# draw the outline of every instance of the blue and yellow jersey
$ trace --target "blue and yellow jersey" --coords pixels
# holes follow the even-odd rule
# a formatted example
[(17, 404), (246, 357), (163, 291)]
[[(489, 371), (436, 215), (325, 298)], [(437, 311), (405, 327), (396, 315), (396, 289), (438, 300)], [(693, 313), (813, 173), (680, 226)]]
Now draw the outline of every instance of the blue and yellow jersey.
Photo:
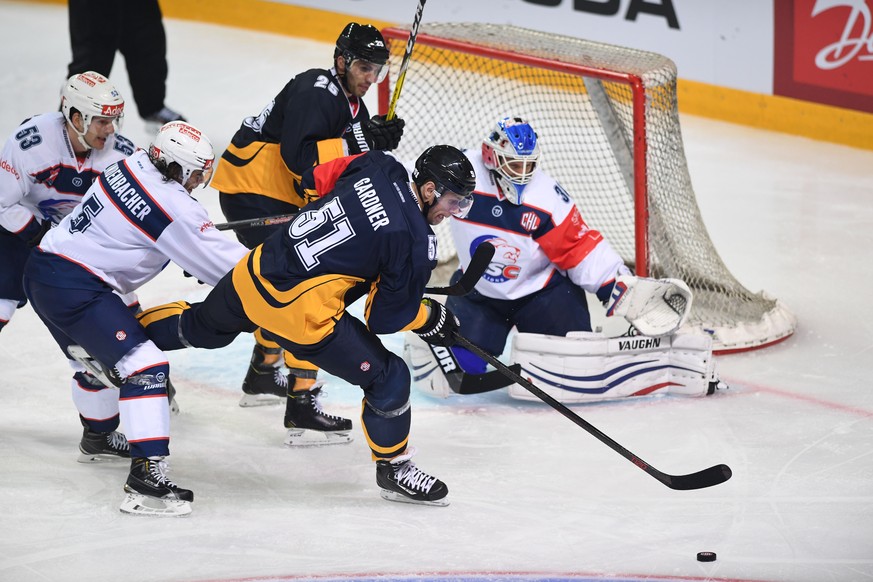
[(328, 335), (348, 304), (364, 294), (368, 295), (365, 315), (369, 329), (379, 335), (421, 327), (426, 321), (426, 310), (420, 303), (427, 282), (436, 263), (436, 237), (425, 219), (405, 168), (391, 154), (375, 151), (322, 164), (304, 173), (301, 183), (305, 188), (316, 191), (321, 198), (307, 206), (284, 230), (275, 234), (245, 257), (234, 270), (233, 283), (252, 322), (295, 343), (309, 345), (319, 342)]
[(369, 119), (369, 112), (362, 100), (356, 98), (348, 99), (334, 70), (312, 69), (298, 75), (289, 82), (259, 115), (245, 119), (218, 163), (211, 186), (227, 194), (247, 193), (262, 195), (301, 207), (306, 203), (296, 189), (302, 174), (311, 167), (344, 156), (342, 137), (354, 123)]

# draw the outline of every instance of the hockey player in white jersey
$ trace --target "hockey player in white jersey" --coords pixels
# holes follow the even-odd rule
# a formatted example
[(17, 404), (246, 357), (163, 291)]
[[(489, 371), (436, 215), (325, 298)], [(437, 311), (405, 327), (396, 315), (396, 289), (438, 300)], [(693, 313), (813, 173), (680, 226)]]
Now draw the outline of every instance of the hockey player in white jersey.
[(7, 140), (0, 155), (0, 281), (0, 330), (10, 320), (15, 310), (27, 302), (21, 286), (22, 270), (30, 250), (48, 228), (57, 223), (77, 205), (96, 177), (110, 164), (131, 155), (135, 148), (130, 141), (117, 133), (122, 122), (125, 102), (113, 85), (103, 76), (93, 72), (87, 72), (71, 77), (62, 89), (62, 111), (37, 115), (22, 122)]
[[(710, 338), (673, 335), (690, 310), (691, 295), (684, 283), (676, 280), (653, 280), (634, 277), (602, 234), (586, 224), (571, 197), (558, 182), (540, 168), (541, 152), (535, 131), (523, 117), (507, 117), (499, 120), (483, 140), (481, 149), (464, 151), (478, 175), (472, 212), (463, 219), (453, 218), (450, 224), (462, 271), (466, 268), (476, 247), (487, 240), (497, 248), (491, 263), (471, 294), (449, 297), (447, 304), (461, 322), (461, 334), (496, 357), (502, 353), (512, 327), (517, 330), (510, 359), (545, 392), (566, 403), (669, 391), (697, 395), (709, 391), (714, 377)], [(486, 372), (486, 362), (460, 345), (438, 351), (408, 336), (404, 355), (419, 389), (443, 397), (453, 394), (482, 392), (512, 384), (496, 371)], [(607, 309), (607, 315), (624, 315), (640, 333), (662, 336), (646, 341), (628, 337), (612, 339), (593, 333), (586, 293), (594, 294)], [(514, 384), (509, 391), (511, 396), (534, 400), (528, 391)]]
[(70, 346), (80, 346), (95, 360), (112, 369), (120, 385), (119, 393), (104, 389), (102, 398), (76, 401), (82, 415), (91, 418), (110, 418), (119, 414), (130, 445), (131, 470), (124, 488), (127, 494), (121, 506), (122, 512), (179, 515), (190, 513), (194, 494), (167, 479), (164, 458), (169, 455), (169, 408), (166, 395), (169, 372), (167, 357), (149, 340), (137, 319), (114, 292), (130, 293), (153, 278), (171, 261), (207, 284), (213, 285), (241, 259), (248, 249), (216, 230), (204, 208), (189, 193), (209, 180), (215, 155), (209, 141), (198, 129), (184, 122), (170, 122), (161, 128), (148, 152), (139, 150), (127, 159), (109, 165), (90, 188), (80, 204), (41, 240), (25, 267), (24, 286), (28, 298), (68, 358)]
[[(37, 115), (26, 120), (17, 127), (6, 142), (0, 155), (0, 330), (9, 321), (17, 308), (24, 306), (26, 298), (21, 284), (24, 266), (31, 249), (50, 227), (56, 224), (77, 205), (99, 174), (109, 165), (132, 154), (135, 148), (132, 142), (117, 133), (123, 120), (125, 102), (112, 83), (98, 73), (87, 72), (71, 76), (62, 89), (62, 111)], [(79, 446), (82, 462), (127, 455), (128, 446), (124, 436), (113, 431), (118, 420), (81, 418), (84, 429)], [(90, 395), (104, 387), (77, 362), (73, 362), (72, 393)], [(123, 298), (131, 310), (140, 308), (134, 293)], [(102, 429), (95, 432), (89, 421)]]

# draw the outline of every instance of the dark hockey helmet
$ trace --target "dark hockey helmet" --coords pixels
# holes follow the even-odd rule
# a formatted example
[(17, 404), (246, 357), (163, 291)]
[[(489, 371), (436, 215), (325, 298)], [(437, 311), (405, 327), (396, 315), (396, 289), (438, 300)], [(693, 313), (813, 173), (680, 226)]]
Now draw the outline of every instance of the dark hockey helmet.
[(387, 63), (389, 55), (384, 38), (377, 28), (371, 25), (351, 22), (341, 32), (336, 42), (334, 57), (343, 56), (347, 67), (353, 60), (362, 59), (378, 65), (383, 65)]
[[(447, 192), (453, 192), (459, 199), (459, 211), (456, 216), (463, 218), (468, 212), (473, 200), (472, 196), (476, 183), (475, 171), (469, 159), (458, 149), (449, 145), (436, 145), (428, 148), (417, 158), (412, 176), (413, 180), (419, 190), (429, 181), (433, 181), (436, 187), (437, 199)], [(430, 205), (426, 205), (425, 212)]]

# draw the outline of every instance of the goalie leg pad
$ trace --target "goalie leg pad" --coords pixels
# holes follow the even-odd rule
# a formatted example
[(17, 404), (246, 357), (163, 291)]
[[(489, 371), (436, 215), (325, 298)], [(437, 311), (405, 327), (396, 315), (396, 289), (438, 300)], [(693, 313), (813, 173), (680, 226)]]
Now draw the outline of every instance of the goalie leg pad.
[[(521, 375), (528, 378), (542, 390), (563, 403), (587, 402), (653, 394), (678, 394), (690, 396), (704, 396), (715, 377), (715, 365), (712, 355), (712, 339), (704, 334), (678, 334), (657, 338), (639, 336), (611, 338), (592, 332), (574, 332), (565, 337), (520, 333), (513, 338), (511, 359), (522, 366)], [(516, 383), (509, 387), (510, 397), (525, 400), (537, 400), (534, 396)]]
[[(447, 373), (452, 374), (460, 371), (448, 348), (436, 346), (433, 351), (415, 334), (410, 332), (404, 334), (404, 341), (403, 358), (411, 372), (413, 385), (424, 393), (441, 398), (446, 398), (455, 393), (449, 383)], [(444, 353), (442, 358), (438, 360), (434, 355)]]

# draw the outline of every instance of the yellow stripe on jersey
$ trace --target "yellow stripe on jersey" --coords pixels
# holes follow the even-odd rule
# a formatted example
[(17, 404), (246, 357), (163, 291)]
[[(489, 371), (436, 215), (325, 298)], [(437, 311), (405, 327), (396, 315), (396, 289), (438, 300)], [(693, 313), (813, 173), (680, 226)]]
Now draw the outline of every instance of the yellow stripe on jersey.
[[(399, 332), (415, 330), (425, 325), (429, 316), (428, 308), (423, 304), (421, 304), (418, 312), (412, 322), (411, 322), (401, 329), (397, 330)], [(369, 321), (373, 301), (378, 290), (377, 285), (379, 280), (377, 277), (377, 281), (372, 284), (367, 297), (364, 314), (365, 314), (365, 320)]]
[(247, 193), (260, 195), (302, 207), (306, 201), (295, 191), (295, 184), (299, 184), (300, 176), (290, 171), (282, 159), (279, 144), (255, 142), (242, 148), (230, 144), (217, 165), (211, 184), (214, 189), (227, 194)]
[(331, 138), (318, 141), (317, 143), (318, 159), (318, 164), (322, 164), (341, 157), (345, 157), (344, 142), (342, 138)]
[(190, 303), (183, 301), (176, 302), (160, 305), (143, 311), (136, 316), (142, 326), (146, 327), (154, 322), (179, 315), (184, 311), (190, 308)]
[(307, 279), (287, 291), (278, 290), (269, 280), (262, 276), (260, 271), (261, 245), (249, 253), (233, 270), (232, 281), (248, 318), (258, 326), (298, 344), (309, 345), (319, 342), (333, 331), (336, 319), (346, 310), (345, 293), (365, 279), (345, 275), (333, 274), (319, 276)]

